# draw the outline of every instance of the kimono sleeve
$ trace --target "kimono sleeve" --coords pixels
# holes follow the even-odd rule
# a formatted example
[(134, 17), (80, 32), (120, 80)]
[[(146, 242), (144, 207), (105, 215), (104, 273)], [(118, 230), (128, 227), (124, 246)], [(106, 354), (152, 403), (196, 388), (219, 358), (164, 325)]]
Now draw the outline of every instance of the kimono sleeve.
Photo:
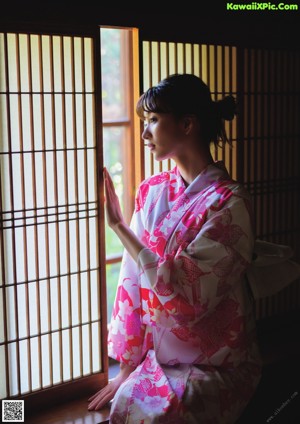
[(184, 248), (180, 245), (160, 257), (147, 248), (143, 249), (139, 255), (138, 262), (140, 269), (141, 285), (150, 286), (165, 310), (180, 322), (196, 319), (214, 308), (240, 284), (243, 276), (252, 258), (254, 239), (249, 199), (233, 194), (220, 210), (208, 209), (207, 219), (194, 239)]

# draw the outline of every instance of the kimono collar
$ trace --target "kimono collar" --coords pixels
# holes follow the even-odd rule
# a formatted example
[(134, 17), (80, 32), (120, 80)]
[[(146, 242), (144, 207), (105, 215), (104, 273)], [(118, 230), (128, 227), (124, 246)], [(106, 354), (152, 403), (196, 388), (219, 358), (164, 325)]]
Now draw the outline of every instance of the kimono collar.
[(217, 161), (212, 164), (208, 165), (186, 188), (186, 186), (177, 166), (175, 166), (174, 171), (178, 179), (179, 185), (183, 187), (186, 194), (190, 194), (194, 193), (199, 192), (210, 186), (217, 181), (222, 180), (232, 180), (225, 166), (223, 161)]

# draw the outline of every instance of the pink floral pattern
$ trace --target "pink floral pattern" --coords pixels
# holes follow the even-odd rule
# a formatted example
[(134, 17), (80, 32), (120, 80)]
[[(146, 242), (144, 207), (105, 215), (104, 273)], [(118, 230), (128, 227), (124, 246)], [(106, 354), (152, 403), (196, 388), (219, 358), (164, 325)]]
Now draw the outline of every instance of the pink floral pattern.
[(209, 166), (186, 188), (177, 168), (147, 179), (140, 186), (137, 194), (135, 211), (131, 226), (146, 247), (141, 251), (137, 264), (124, 252), (119, 282), (110, 328), (108, 341), (109, 355), (117, 360), (138, 367), (120, 387), (112, 404), (110, 423), (188, 423), (215, 424), (235, 422), (252, 395), (259, 381), (261, 365), (256, 343), (252, 305), (248, 297), (244, 279), (244, 274), (252, 258), (253, 242), (251, 207), (248, 195), (242, 187), (231, 179), (221, 163)]

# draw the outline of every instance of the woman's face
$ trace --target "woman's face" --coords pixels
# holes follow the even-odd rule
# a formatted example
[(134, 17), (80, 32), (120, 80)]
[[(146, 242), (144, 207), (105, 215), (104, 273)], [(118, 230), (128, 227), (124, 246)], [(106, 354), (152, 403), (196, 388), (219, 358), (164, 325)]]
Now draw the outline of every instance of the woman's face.
[(159, 161), (166, 159), (175, 159), (182, 154), (184, 148), (185, 132), (183, 119), (177, 119), (171, 114), (167, 113), (145, 112), (145, 125), (142, 137), (146, 144), (154, 155), (155, 159)]

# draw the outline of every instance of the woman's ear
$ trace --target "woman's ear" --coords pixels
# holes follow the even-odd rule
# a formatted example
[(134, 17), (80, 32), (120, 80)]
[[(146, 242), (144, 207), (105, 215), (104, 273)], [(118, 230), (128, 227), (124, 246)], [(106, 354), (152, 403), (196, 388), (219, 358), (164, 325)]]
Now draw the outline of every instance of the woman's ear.
[(183, 118), (183, 127), (186, 135), (190, 134), (191, 130), (194, 128), (196, 121), (196, 117), (193, 115), (185, 115)]

